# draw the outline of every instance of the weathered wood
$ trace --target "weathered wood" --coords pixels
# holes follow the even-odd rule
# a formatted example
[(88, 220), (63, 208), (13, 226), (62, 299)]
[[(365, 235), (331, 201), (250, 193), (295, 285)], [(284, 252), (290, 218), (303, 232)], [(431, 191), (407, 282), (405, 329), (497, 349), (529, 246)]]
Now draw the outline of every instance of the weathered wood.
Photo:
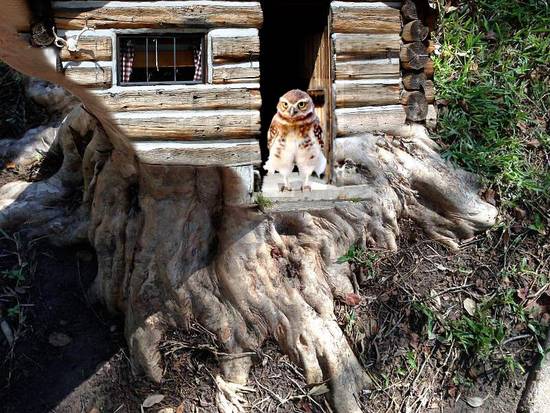
[(257, 29), (218, 29), (210, 32), (209, 36), (211, 44), (213, 60), (216, 63), (220, 63), (249, 61), (258, 61), (260, 52), (260, 43), (259, 34)]
[(378, 34), (385, 33), (389, 34), (399, 32), (401, 25), (399, 10), (400, 3), (382, 3), (356, 2), (352, 3), (339, 1), (336, 1), (331, 3), (332, 11), (332, 31), (338, 33), (363, 33)]
[(404, 74), (402, 79), (404, 88), (408, 90), (420, 90), (425, 85), (427, 78), (425, 72), (419, 73), (408, 73)]
[(433, 103), (435, 100), (435, 89), (434, 82), (430, 80), (429, 80), (427, 81), (426, 81), (423, 87), (423, 89), (426, 99), (428, 103)]
[(196, 27), (237, 27), (260, 28), (262, 23), (262, 10), (259, 2), (223, 1), (182, 1), (160, 2), (121, 2), (99, 1), (59, 1), (54, 3), (54, 14), (57, 27), (64, 29), (76, 29), (83, 28), (87, 23), (89, 27), (104, 28), (137, 28)]
[(258, 110), (229, 110), (219, 111), (159, 111), (153, 112), (147, 111), (139, 112), (117, 113), (113, 116), (115, 121), (127, 135), (129, 138), (145, 140), (154, 139), (187, 140), (222, 139), (232, 138), (239, 139), (257, 137), (260, 132), (260, 115)]
[(412, 0), (405, 0), (402, 4), (401, 11), (403, 18), (405, 21), (409, 21), (419, 19), (419, 17), (416, 5), (414, 1)]
[(172, 141), (140, 142), (133, 142), (133, 146), (137, 154), (140, 161), (147, 164), (162, 165), (182, 165), (200, 167), (212, 167), (216, 166), (233, 167), (245, 165), (256, 165), (261, 164), (261, 154), (258, 140), (234, 140), (214, 142), (210, 141), (204, 142), (176, 142)]
[(388, 59), (359, 60), (346, 62), (336, 62), (335, 67), (335, 72), (336, 80), (347, 80), (370, 79), (391, 78), (398, 79), (400, 76), (400, 66), (398, 58), (392, 58)]
[(64, 70), (64, 75), (81, 85), (94, 88), (109, 88), (112, 84), (112, 71), (111, 67), (100, 66), (98, 65), (94, 67), (88, 66), (81, 67), (79, 66), (67, 66)]
[(428, 108), (428, 113), (426, 119), (426, 125), (429, 129), (433, 130), (436, 128), (437, 124), (437, 118), (438, 116), (436, 107), (433, 105), (429, 105)]
[(216, 65), (212, 65), (212, 81), (214, 84), (237, 83), (255, 83), (260, 81), (260, 71), (259, 62), (247, 62), (247, 63)]
[(247, 86), (221, 85), (205, 85), (178, 85), (147, 87), (124, 87), (118, 88), (114, 91), (97, 91), (96, 93), (112, 111), (174, 110), (201, 110), (224, 109), (259, 109), (261, 105), (261, 98), (259, 84)]
[(426, 48), (423, 43), (419, 42), (415, 42), (410, 44), (404, 45), (401, 48), (400, 54), (400, 58), (402, 66), (406, 69), (413, 69), (418, 70), (423, 68), (429, 60), (429, 54)]
[(111, 61), (113, 49), (112, 46), (112, 37), (94, 36), (84, 36), (80, 38), (78, 45), (80, 49), (79, 52), (71, 53), (65, 48), (61, 49), (60, 56), (63, 61)]
[(337, 61), (345, 61), (358, 59), (389, 58), (399, 56), (400, 45), (401, 41), (398, 32), (391, 34), (376, 35), (364, 34), (333, 34), (334, 49)]
[(398, 104), (400, 100), (400, 86), (398, 80), (372, 80), (370, 81), (339, 81), (335, 82), (336, 103), (336, 107), (341, 108), (347, 108), (380, 105), (389, 105)]
[(429, 28), (423, 25), (420, 20), (413, 20), (405, 25), (402, 30), (402, 37), (404, 41), (410, 42), (414, 42), (421, 41), (425, 40), (429, 33)]
[(428, 79), (432, 79), (434, 75), (434, 63), (432, 59), (428, 59), (423, 68), (425, 74)]
[(404, 92), (402, 100), (408, 120), (416, 122), (425, 121), (428, 111), (428, 103), (424, 93), (417, 91), (411, 92)]
[(402, 105), (390, 105), (392, 106), (368, 107), (348, 109), (336, 109), (337, 125), (337, 136), (342, 137), (368, 132), (382, 131), (388, 131), (396, 129), (402, 126), (406, 120), (406, 115)]

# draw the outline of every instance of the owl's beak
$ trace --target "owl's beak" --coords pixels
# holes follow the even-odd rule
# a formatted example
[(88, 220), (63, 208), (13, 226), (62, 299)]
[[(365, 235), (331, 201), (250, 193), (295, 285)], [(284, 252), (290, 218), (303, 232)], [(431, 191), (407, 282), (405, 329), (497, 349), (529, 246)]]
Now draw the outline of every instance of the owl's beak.
[(289, 108), (289, 112), (291, 116), (294, 116), (297, 112), (296, 107), (292, 106)]

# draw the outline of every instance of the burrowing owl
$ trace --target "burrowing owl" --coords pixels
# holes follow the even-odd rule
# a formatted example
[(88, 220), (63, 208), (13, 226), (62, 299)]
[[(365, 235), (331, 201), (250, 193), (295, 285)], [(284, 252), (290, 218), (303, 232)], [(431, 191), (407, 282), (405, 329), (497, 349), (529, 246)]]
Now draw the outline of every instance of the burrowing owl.
[(296, 89), (288, 92), (280, 98), (277, 108), (277, 112), (272, 121), (268, 134), (269, 158), (264, 167), (269, 173), (280, 172), (284, 179), (284, 184), (281, 190), (292, 190), (287, 179), (296, 164), (303, 180), (302, 190), (311, 190), (308, 183), (309, 178), (314, 170), (319, 176), (324, 172), (327, 162), (323, 152), (324, 143), (322, 130), (319, 119), (315, 113), (313, 101), (309, 95), (301, 90)]

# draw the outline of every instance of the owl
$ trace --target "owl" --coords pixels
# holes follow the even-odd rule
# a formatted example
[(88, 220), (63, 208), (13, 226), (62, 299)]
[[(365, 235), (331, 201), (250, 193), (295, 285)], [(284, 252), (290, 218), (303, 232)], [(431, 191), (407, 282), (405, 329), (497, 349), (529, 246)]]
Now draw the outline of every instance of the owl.
[(277, 112), (272, 120), (268, 135), (269, 158), (263, 168), (271, 174), (277, 171), (283, 176), (284, 182), (281, 191), (292, 190), (287, 179), (297, 164), (302, 181), (301, 189), (311, 191), (309, 184), (309, 177), (315, 171), (319, 176), (324, 172), (327, 162), (323, 152), (324, 147), (323, 134), (319, 119), (315, 113), (313, 101), (309, 95), (301, 90), (296, 89), (288, 92), (280, 98), (277, 108)]

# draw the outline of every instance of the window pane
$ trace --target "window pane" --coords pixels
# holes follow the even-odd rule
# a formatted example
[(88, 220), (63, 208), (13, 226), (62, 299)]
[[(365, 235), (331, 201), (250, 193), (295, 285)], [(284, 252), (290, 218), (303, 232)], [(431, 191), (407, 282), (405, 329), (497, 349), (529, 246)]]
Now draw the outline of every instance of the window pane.
[(148, 59), (149, 65), (149, 77), (148, 81), (153, 83), (160, 82), (170, 82), (174, 81), (174, 44), (173, 37), (149, 37), (149, 55)]
[(203, 78), (202, 73), (203, 73), (202, 42), (202, 37), (194, 36), (195, 37), (183, 38), (178, 38), (176, 42), (177, 47), (176, 60), (176, 81), (193, 81), (202, 82)]
[(147, 80), (146, 75), (146, 39), (144, 38), (135, 37), (135, 38), (120, 38), (119, 70), (120, 82), (122, 83), (135, 82), (144, 82)]

